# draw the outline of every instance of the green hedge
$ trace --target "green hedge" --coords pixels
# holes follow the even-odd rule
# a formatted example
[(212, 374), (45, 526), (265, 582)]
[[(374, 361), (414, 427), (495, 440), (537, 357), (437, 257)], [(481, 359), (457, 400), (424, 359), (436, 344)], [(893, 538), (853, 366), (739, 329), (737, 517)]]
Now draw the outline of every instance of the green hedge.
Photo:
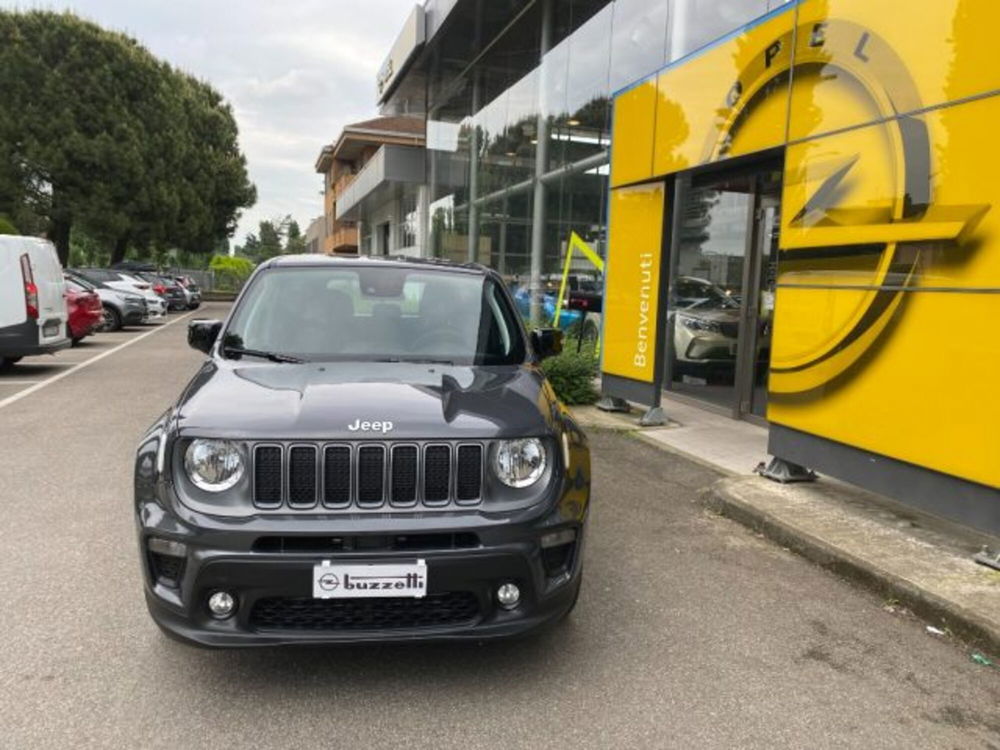
[(253, 272), (254, 266), (252, 262), (245, 258), (225, 255), (214, 255), (209, 264), (209, 268), (215, 273), (215, 289), (225, 291), (238, 291)]
[(544, 360), (542, 367), (559, 398), (567, 405), (577, 405), (592, 404), (598, 400), (600, 394), (593, 383), (598, 371), (599, 361), (595, 352), (586, 348), (577, 353), (575, 341), (567, 340), (565, 349), (561, 354)]
[(20, 233), (17, 228), (6, 216), (0, 215), (0, 235), (19, 235)]

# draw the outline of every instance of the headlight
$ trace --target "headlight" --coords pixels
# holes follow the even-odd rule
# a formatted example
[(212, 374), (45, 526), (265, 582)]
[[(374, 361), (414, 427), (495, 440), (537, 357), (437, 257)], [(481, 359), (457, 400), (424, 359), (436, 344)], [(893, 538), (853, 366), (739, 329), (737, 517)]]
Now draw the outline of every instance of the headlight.
[(535, 438), (513, 440), (501, 441), (497, 446), (493, 459), (493, 468), (497, 477), (506, 485), (515, 488), (523, 488), (534, 484), (544, 473), (548, 461), (544, 444)]
[(679, 315), (678, 319), (681, 324), (690, 330), (717, 333), (721, 333), (721, 325), (716, 321), (708, 320), (701, 318)]
[(187, 448), (184, 461), (185, 469), (190, 479), (198, 488), (210, 492), (220, 492), (231, 488), (242, 478), (244, 471), (244, 463), (241, 452), (237, 445), (228, 440), (196, 439)]

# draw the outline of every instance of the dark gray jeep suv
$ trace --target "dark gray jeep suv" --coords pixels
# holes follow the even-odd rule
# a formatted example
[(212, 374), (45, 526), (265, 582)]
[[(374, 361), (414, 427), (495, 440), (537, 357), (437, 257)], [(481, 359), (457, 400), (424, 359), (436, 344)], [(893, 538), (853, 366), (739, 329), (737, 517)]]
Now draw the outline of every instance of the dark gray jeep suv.
[(264, 263), (251, 278), (226, 321), (192, 321), (188, 342), (210, 355), (178, 399), (141, 440), (135, 464), (135, 509), (147, 604), (156, 623), (174, 638), (207, 646), (249, 646), (393, 639), (484, 639), (518, 634), (564, 616), (575, 604), (581, 583), (582, 553), (590, 490), (590, 457), (586, 438), (544, 377), (538, 363), (561, 347), (560, 332), (542, 328), (527, 335), (499, 275), (486, 268), (431, 261), (285, 256)]

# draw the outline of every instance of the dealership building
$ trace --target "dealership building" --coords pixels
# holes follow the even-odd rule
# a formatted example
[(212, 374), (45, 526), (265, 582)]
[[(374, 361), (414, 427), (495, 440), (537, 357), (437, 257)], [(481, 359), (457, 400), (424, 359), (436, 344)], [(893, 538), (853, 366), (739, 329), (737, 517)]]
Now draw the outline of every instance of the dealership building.
[(991, 63), (1000, 5), (983, 0), (426, 0), (408, 19), (378, 76), (377, 95), (383, 115), (424, 118), (421, 254), (478, 261), (532, 282), (560, 270), (573, 232), (606, 260), (601, 366), (607, 406), (630, 402), (656, 407), (664, 395), (767, 427), (775, 471), (795, 478), (805, 467), (839, 477), (987, 532), (1000, 534), (1000, 337), (994, 332), (1000, 317), (1000, 147), (993, 132), (1000, 119), (1000, 66)]

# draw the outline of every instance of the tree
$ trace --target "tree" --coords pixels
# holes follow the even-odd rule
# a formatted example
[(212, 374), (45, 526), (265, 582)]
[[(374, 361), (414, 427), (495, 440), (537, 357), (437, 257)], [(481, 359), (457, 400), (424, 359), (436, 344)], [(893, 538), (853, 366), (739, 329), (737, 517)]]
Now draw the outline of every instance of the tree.
[(283, 247), (282, 234), (280, 228), (280, 224), (276, 226), (272, 221), (264, 220), (259, 223), (259, 262), (283, 253)]
[(306, 249), (306, 243), (297, 222), (289, 217), (288, 224), (285, 234), (286, 239), (284, 254), (298, 254), (305, 253)]
[(0, 11), (0, 89), (5, 95), (0, 114), (0, 210), (13, 216), (24, 230), (42, 226), (66, 263), (74, 226), (111, 247), (111, 260), (121, 260), (130, 247), (165, 249), (173, 247), (206, 254), (233, 231), (241, 209), (252, 204), (256, 198), (237, 139), (237, 129), (230, 108), (214, 89), (158, 60), (130, 37), (104, 30), (69, 13)]
[(289, 234), (290, 227), (294, 227), (295, 242), (301, 242), (304, 249), (304, 241), (300, 235), (297, 224), (287, 216), (283, 218), (259, 221), (258, 234), (248, 233), (243, 246), (236, 249), (236, 254), (246, 258), (257, 264), (261, 263), (273, 257), (289, 252), (289, 244), (292, 240)]

